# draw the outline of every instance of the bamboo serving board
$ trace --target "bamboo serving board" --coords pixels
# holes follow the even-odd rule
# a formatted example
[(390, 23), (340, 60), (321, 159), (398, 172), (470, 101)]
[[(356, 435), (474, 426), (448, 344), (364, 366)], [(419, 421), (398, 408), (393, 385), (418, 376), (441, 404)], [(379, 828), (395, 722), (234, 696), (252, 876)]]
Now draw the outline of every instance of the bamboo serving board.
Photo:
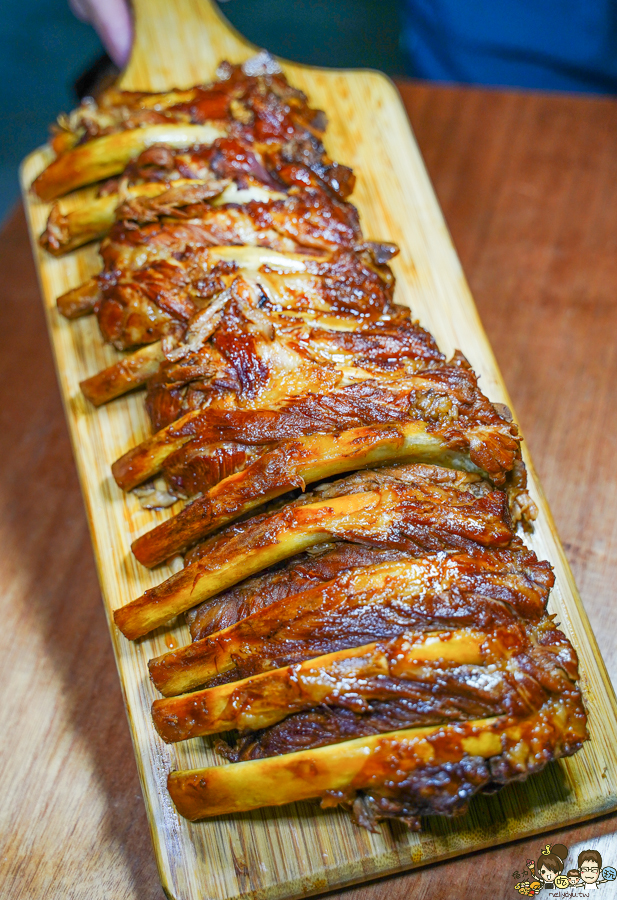
[[(303, 803), (191, 824), (177, 816), (165, 787), (168, 771), (223, 763), (204, 738), (169, 747), (158, 738), (150, 721), (149, 707), (157, 694), (147, 678), (147, 659), (191, 640), (185, 625), (162, 629), (140, 642), (128, 643), (113, 625), (110, 613), (171, 573), (164, 567), (151, 572), (137, 564), (129, 550), (131, 541), (169, 514), (142, 511), (134, 497), (123, 494), (111, 479), (110, 462), (149, 433), (141, 394), (128, 396), (95, 411), (79, 393), (79, 381), (115, 361), (120, 354), (103, 343), (94, 316), (69, 323), (56, 313), (55, 298), (100, 269), (96, 248), (88, 247), (55, 260), (36, 245), (50, 208), (28, 193), (31, 182), (52, 157), (48, 147), (29, 155), (22, 167), (23, 192), (60, 383), (87, 510), (103, 596), (129, 720), (161, 882), (167, 896), (181, 900), (244, 898), (295, 898), (343, 886), (580, 821), (617, 809), (617, 703), (548, 509), (527, 454), (532, 495), (541, 511), (529, 546), (553, 564), (557, 579), (549, 604), (579, 654), (582, 687), (588, 711), (591, 739), (575, 757), (552, 764), (541, 774), (490, 797), (476, 797), (467, 816), (454, 820), (428, 819), (420, 835), (386, 823), (376, 835), (354, 826), (346, 814)], [(511, 404), (466, 283), (396, 90), (383, 75), (364, 71), (333, 71), (283, 64), (290, 82), (306, 91), (313, 106), (326, 110), (329, 121), (326, 143), (330, 156), (353, 167), (358, 179), (354, 197), (367, 238), (395, 241), (402, 249), (394, 264), (398, 302), (408, 304), (446, 354), (460, 347), (481, 377), (481, 386), (491, 400)], [(256, 50), (232, 31), (208, 0), (136, 0), (136, 44), (121, 86), (134, 90), (165, 90), (210, 80), (222, 58), (239, 63)], [(66, 207), (83, 202), (78, 193), (64, 203)]]

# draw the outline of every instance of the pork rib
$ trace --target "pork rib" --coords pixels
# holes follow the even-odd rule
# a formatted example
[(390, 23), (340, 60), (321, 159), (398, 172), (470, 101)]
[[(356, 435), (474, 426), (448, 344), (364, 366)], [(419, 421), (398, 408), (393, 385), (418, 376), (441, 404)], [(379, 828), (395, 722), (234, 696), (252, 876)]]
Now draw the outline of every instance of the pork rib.
[(393, 244), (366, 240), (352, 202), (353, 171), (329, 158), (322, 142), (326, 118), (288, 83), (271, 57), (262, 54), (240, 66), (221, 65), (215, 83), (159, 95), (111, 90), (60, 120), (52, 144), (57, 157), (32, 186), (44, 201), (83, 187), (79, 209), (70, 201), (54, 204), (40, 243), (56, 255), (101, 237), (102, 272), (58, 299), (58, 310), (68, 319), (95, 312), (103, 338), (122, 354), (114, 365), (85, 379), (81, 391), (96, 407), (141, 386), (154, 433), (112, 465), (117, 485), (138, 495), (146, 509), (189, 500), (182, 510), (133, 542), (135, 557), (149, 567), (184, 552), (184, 569), (114, 612), (115, 622), (128, 639), (137, 639), (184, 612), (194, 641), (149, 661), (150, 678), (164, 696), (152, 705), (154, 725), (168, 743), (221, 734), (214, 747), (233, 765), (170, 774), (168, 788), (180, 814), (192, 819), (315, 798), (326, 806), (344, 805), (365, 828), (391, 816), (419, 828), (419, 815), (459, 815), (472, 795), (539, 771), (548, 761), (576, 752), (587, 737), (575, 652), (546, 610), (554, 573), (515, 534), (518, 523), (529, 528), (536, 511), (527, 491), (518, 431), (506, 407), (491, 404), (462, 353), (447, 361), (432, 337), (394, 299)]
[(180, 814), (192, 820), (319, 797), (324, 807), (343, 805), (353, 810), (357, 822), (370, 829), (382, 818), (399, 818), (418, 831), (421, 815), (459, 815), (466, 810), (469, 800), (477, 791), (527, 777), (543, 768), (548, 761), (575, 753), (587, 738), (584, 713), (579, 698), (567, 696), (563, 698), (551, 697), (538, 712), (523, 718), (500, 716), (432, 727), (421, 727), (364, 737), (319, 748), (242, 762), (229, 766), (174, 772), (168, 777), (168, 789)]

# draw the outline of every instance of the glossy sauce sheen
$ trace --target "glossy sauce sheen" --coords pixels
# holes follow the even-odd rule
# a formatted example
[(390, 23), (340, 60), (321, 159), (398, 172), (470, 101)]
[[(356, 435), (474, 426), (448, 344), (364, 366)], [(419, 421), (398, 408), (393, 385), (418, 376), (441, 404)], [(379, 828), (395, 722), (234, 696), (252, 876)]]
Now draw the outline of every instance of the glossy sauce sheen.
[[(109, 91), (96, 108), (76, 111), (55, 143), (59, 157), (34, 183), (42, 198), (106, 177), (90, 222), (53, 210), (42, 243), (55, 254), (104, 233), (98, 280), (59, 303), (68, 317), (93, 309), (105, 339), (120, 350), (143, 349), (84, 383), (84, 393), (97, 405), (147, 383), (146, 403), (155, 434), (114, 463), (117, 485), (172, 502), (180, 496), (193, 502), (132, 543), (136, 559), (152, 568), (177, 553), (187, 553), (184, 569), (115, 612), (115, 621), (127, 638), (136, 639), (188, 611), (194, 643), (174, 648), (149, 664), (152, 680), (166, 697), (153, 708), (155, 726), (168, 742), (236, 729), (221, 751), (235, 765), (172, 775), (168, 784), (179, 811), (189, 819), (318, 796), (325, 806), (343, 804), (366, 827), (393, 816), (417, 828), (420, 814), (458, 814), (474, 793), (531, 774), (552, 759), (576, 752), (586, 735), (575, 652), (544, 610), (554, 575), (515, 535), (518, 523), (529, 528), (536, 511), (528, 496), (518, 430), (505, 409), (492, 406), (460, 352), (447, 362), (432, 338), (394, 301), (393, 244), (365, 240), (352, 202), (353, 172), (328, 158), (321, 142), (326, 119), (263, 58), (260, 71), (223, 65), (219, 83), (159, 96)], [(117, 195), (116, 223), (104, 212)], [(157, 146), (155, 134), (168, 135), (169, 146)], [(208, 134), (201, 147), (188, 138)]]

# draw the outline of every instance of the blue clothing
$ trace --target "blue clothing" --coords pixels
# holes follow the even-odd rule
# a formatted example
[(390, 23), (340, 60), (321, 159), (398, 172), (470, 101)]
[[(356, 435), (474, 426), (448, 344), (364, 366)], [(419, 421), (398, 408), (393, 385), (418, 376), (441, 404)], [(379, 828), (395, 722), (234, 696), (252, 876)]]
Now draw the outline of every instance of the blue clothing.
[(617, 93), (617, 0), (403, 0), (403, 42), (410, 61), (411, 74), (430, 80), (476, 84), (486, 84), (551, 90)]

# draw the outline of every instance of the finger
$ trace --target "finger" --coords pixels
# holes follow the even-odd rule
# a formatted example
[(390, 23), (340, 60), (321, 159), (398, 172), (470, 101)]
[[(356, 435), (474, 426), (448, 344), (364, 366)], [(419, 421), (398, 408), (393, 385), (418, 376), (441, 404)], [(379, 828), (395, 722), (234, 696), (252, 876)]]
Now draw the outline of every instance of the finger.
[(74, 15), (83, 22), (90, 22), (90, 10), (88, 0), (69, 0), (69, 6)]
[(111, 59), (120, 67), (124, 67), (128, 61), (130, 54), (133, 36), (133, 28), (128, 6), (126, 0), (69, 0), (71, 8), (77, 17), (92, 24), (99, 35)]

